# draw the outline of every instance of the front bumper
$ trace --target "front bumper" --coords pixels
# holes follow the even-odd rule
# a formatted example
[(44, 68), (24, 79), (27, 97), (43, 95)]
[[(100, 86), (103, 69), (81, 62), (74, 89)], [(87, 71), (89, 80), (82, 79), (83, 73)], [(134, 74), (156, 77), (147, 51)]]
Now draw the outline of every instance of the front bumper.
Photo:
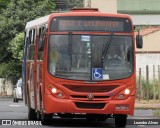
[[(119, 114), (132, 115), (133, 117), (134, 111), (135, 96), (131, 96), (124, 100), (115, 100), (103, 101), (105, 100), (97, 101), (92, 100), (90, 101), (73, 100), (67, 99), (60, 99), (56, 98), (51, 95), (47, 95), (45, 96), (44, 105), (44, 112), (49, 114), (50, 113), (84, 113), (101, 114)], [(118, 107), (121, 109), (116, 109), (116, 106), (121, 106), (123, 107)], [(123, 106), (127, 106), (127, 109), (123, 109), (125, 108)]]

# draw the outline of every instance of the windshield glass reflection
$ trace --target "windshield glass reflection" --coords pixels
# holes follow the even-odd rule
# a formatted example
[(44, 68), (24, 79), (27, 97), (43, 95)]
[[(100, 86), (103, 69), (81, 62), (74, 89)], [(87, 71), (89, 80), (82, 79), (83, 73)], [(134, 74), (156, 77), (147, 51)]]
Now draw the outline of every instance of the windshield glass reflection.
[(54, 76), (67, 79), (82, 80), (91, 80), (92, 78), (92, 69), (95, 68), (101, 68), (103, 72), (102, 73), (102, 80), (112, 80), (124, 78), (128, 77), (132, 74), (133, 70), (133, 51), (132, 40), (131, 36), (116, 36), (114, 35), (106, 52), (106, 54), (103, 59), (102, 56), (105, 47), (110, 37), (110, 35), (106, 36), (107, 35), (91, 35), (93, 36), (87, 35), (51, 35), (49, 41), (49, 48), (48, 69), (50, 73)]

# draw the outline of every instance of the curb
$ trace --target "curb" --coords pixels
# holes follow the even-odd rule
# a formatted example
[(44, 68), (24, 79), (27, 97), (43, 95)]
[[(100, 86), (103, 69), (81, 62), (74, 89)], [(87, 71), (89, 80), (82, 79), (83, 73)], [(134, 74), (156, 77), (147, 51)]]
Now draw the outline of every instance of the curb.
[(145, 103), (147, 104), (139, 103), (135, 103), (135, 109), (160, 109), (160, 103), (152, 103), (154, 104), (147, 103), (149, 104)]

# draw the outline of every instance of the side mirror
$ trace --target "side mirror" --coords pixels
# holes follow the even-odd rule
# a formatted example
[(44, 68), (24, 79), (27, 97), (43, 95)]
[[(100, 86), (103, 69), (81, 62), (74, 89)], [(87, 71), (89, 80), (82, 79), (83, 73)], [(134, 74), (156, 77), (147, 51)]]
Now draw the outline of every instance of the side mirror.
[(143, 48), (143, 39), (142, 35), (138, 35), (140, 34), (136, 35), (136, 44), (137, 48)]

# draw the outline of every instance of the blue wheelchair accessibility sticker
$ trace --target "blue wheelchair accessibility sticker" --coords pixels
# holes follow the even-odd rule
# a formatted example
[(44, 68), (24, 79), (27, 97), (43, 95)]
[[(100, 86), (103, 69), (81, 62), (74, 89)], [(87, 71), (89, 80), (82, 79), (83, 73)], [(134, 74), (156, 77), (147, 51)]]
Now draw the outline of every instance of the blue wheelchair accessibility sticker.
[(103, 79), (103, 75), (102, 68), (92, 68), (92, 79), (95, 80), (99, 80)]

